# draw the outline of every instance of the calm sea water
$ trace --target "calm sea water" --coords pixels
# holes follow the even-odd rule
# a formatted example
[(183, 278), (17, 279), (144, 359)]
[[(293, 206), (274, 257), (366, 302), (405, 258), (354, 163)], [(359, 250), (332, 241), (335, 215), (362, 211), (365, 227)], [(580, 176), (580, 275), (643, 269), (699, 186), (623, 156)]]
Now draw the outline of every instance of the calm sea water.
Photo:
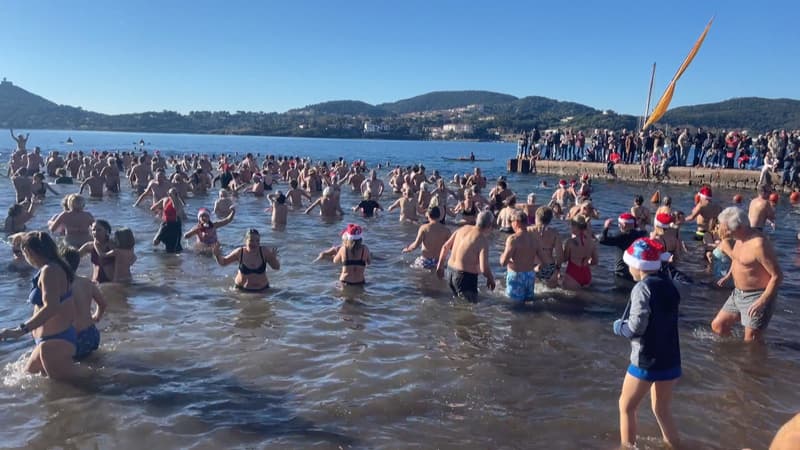
[[(611, 322), (621, 314), (628, 298), (612, 289), (613, 249), (603, 247), (592, 290), (575, 295), (559, 291), (540, 291), (534, 306), (515, 310), (499, 292), (482, 292), (483, 302), (473, 305), (453, 300), (444, 282), (408, 267), (414, 258), (399, 251), (415, 238), (416, 226), (398, 223), (396, 214), (366, 221), (349, 214), (342, 223), (325, 224), (317, 216), (291, 212), (286, 232), (270, 231), (264, 200), (241, 197), (235, 222), (219, 232), (226, 251), (240, 244), (244, 229), (261, 228), (263, 242), (280, 248), (282, 270), (269, 273), (272, 290), (260, 297), (232, 291), (235, 266), (220, 268), (212, 259), (187, 251), (178, 256), (165, 254), (149, 245), (159, 222), (143, 208), (130, 208), (135, 196), (126, 189), (118, 196), (87, 204), (96, 217), (136, 230), (138, 259), (132, 286), (103, 286), (112, 306), (101, 324), (102, 348), (85, 364), (93, 377), (81, 387), (60, 385), (23, 374), (23, 360), (33, 344), (27, 340), (0, 343), (0, 446), (7, 448), (587, 448), (610, 449), (618, 442), (617, 400), (629, 353), (629, 342), (611, 334)], [(800, 215), (783, 200), (778, 210), (779, 230), (772, 235), (786, 276), (765, 345), (744, 346), (736, 339), (713, 338), (708, 324), (729, 293), (709, 286), (701, 251), (690, 241), (691, 256), (681, 267), (698, 280), (682, 301), (681, 334), (684, 374), (675, 393), (674, 412), (684, 439), (694, 448), (764, 448), (780, 424), (800, 409), (800, 395), (794, 383), (800, 373), (800, 328), (796, 326), (800, 280), (800, 251), (795, 237)], [(470, 171), (474, 164), (445, 162), (441, 158), (473, 153), (496, 160), (479, 164), (491, 179), (504, 173), (505, 160), (516, 152), (509, 144), (287, 139), (282, 138), (47, 131), (32, 131), (30, 145), (49, 150), (129, 149), (140, 139), (165, 152), (229, 152), (308, 156), (315, 159), (362, 158), (371, 163), (422, 163), (449, 176)], [(365, 241), (375, 256), (363, 291), (341, 291), (336, 282), (340, 268), (329, 263), (310, 263), (317, 253), (338, 241), (338, 233), (348, 220), (365, 225)], [(11, 327), (30, 316), (28, 275), (3, 268), (0, 272), (0, 326)], [(613, 217), (629, 207), (635, 193), (651, 194), (655, 186), (597, 182), (595, 198), (603, 217)], [(551, 193), (537, 186), (543, 179), (554, 185), (556, 179), (511, 173), (510, 186), (518, 193), (538, 192), (541, 204)], [(640, 409), (641, 448), (658, 448), (658, 428), (646, 403)], [(692, 206), (691, 191), (685, 187), (657, 186), (687, 212)], [(47, 218), (59, 210), (59, 198), (50, 195), (29, 228), (44, 229)], [(189, 199), (188, 213), (213, 205), (214, 195)], [(0, 204), (9, 205), (13, 199), (9, 180), (0, 180)], [(497, 233), (491, 257), (496, 275), (504, 236)], [(0, 143), (0, 159), (6, 162), (13, 141)], [(345, 191), (342, 206), (353, 206), (358, 198)], [(0, 258), (10, 259), (10, 246), (1, 246)], [(731, 198), (734, 192), (718, 190), (717, 199)], [(57, 187), (62, 194), (77, 191), (77, 187)], [(89, 274), (86, 260), (80, 272)], [(62, 144), (71, 135), (74, 145)]]

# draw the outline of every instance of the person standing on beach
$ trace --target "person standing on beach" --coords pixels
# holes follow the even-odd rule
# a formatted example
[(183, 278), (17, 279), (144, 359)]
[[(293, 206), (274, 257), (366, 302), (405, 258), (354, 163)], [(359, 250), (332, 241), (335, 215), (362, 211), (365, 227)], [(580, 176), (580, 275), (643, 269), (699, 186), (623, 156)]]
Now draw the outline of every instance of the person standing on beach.
[(488, 258), (489, 248), (489, 238), (493, 225), (493, 217), (490, 212), (484, 211), (479, 214), (475, 225), (464, 225), (453, 234), (442, 247), (437, 266), (437, 276), (442, 280), (445, 276), (445, 264), (449, 270), (449, 284), (454, 295), (476, 303), (478, 294), (478, 274), (483, 273), (486, 278), (487, 289), (494, 290), (495, 282)]
[(714, 229), (718, 216), (722, 209), (712, 201), (712, 192), (710, 187), (704, 185), (698, 193), (699, 201), (689, 216), (684, 221), (689, 222), (696, 220), (697, 224), (697, 229), (694, 236), (694, 240), (699, 241), (703, 241), (704, 234)]
[[(728, 207), (719, 214), (720, 235), (723, 239), (721, 250), (731, 258), (731, 270), (724, 280), (732, 275), (735, 288), (711, 324), (712, 330), (719, 335), (726, 336), (730, 334), (733, 324), (739, 319), (745, 329), (744, 341), (761, 340), (775, 308), (778, 287), (782, 281), (783, 275), (778, 263), (776, 254), (770, 242), (760, 233), (752, 228), (746, 212), (738, 207)], [(735, 242), (732, 247), (727, 240), (728, 236), (734, 238)]]

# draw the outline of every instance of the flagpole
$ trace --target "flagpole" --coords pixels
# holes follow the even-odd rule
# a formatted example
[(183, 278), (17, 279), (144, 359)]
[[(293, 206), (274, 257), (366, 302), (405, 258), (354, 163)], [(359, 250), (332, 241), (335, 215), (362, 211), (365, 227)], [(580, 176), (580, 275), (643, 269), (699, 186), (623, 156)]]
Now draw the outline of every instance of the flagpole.
[(640, 130), (642, 130), (647, 121), (649, 114), (652, 95), (654, 84), (654, 80), (656, 68), (656, 62), (654, 62), (652, 69), (646, 106), (641, 124)]

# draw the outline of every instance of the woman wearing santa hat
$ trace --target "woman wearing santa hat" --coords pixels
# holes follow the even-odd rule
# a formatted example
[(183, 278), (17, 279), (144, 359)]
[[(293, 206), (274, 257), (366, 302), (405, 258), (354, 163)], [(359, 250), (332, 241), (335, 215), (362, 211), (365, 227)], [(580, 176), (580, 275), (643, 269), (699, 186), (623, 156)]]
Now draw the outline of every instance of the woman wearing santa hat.
[(367, 246), (363, 244), (363, 232), (362, 227), (351, 223), (345, 229), (342, 233), (342, 245), (334, 257), (333, 262), (342, 264), (342, 268), (339, 280), (343, 285), (350, 286), (359, 286), (365, 284), (365, 267), (371, 263), (371, 258)]

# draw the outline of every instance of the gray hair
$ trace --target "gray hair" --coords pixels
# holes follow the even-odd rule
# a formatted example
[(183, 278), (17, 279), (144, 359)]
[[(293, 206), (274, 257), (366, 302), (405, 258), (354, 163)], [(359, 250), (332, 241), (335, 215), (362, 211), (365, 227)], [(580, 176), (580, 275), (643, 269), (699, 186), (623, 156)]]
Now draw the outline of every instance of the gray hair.
[(750, 224), (747, 212), (738, 207), (732, 206), (726, 208), (719, 214), (718, 219), (720, 223), (725, 225), (730, 231), (734, 231), (743, 225), (747, 228), (750, 228)]
[(491, 212), (487, 211), (484, 211), (477, 215), (476, 224), (480, 230), (484, 230), (492, 227), (494, 222), (494, 218)]

